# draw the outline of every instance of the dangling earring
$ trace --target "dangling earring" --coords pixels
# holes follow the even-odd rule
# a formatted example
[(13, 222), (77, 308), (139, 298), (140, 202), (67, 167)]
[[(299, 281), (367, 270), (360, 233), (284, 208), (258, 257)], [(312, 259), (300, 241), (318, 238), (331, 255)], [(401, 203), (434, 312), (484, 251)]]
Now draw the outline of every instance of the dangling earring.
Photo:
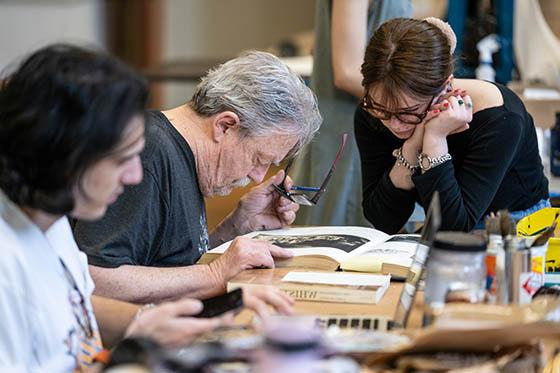
[(448, 93), (452, 91), (453, 89), (451, 84), (449, 83), (446, 89), (447, 94)]

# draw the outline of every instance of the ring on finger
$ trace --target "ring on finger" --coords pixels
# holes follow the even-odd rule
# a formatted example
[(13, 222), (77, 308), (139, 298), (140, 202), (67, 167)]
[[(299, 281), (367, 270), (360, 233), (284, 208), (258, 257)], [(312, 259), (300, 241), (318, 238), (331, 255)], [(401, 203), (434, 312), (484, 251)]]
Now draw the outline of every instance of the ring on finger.
[(463, 105), (464, 103), (465, 102), (461, 99), (459, 99), (458, 102), (459, 105)]

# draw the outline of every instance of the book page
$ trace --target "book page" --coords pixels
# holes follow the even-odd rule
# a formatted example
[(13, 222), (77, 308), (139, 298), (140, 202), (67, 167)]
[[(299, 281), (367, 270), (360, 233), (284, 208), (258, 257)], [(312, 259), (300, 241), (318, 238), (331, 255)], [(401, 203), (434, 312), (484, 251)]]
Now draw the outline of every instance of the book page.
[(341, 269), (364, 272), (381, 272), (383, 264), (394, 264), (399, 266), (408, 267), (412, 264), (412, 259), (416, 252), (418, 245), (419, 235), (395, 235), (386, 241), (381, 243), (369, 243), (361, 247), (350, 254), (341, 263)]
[(355, 257), (365, 255), (372, 255), (385, 258), (391, 258), (395, 259), (390, 263), (399, 264), (401, 260), (406, 258), (411, 259), (415, 252), (418, 243), (420, 239), (420, 235), (416, 234), (402, 234), (390, 236), (386, 241), (380, 243), (378, 242), (371, 242), (353, 251), (348, 257)]
[[(344, 260), (348, 253), (371, 243), (379, 243), (390, 237), (386, 233), (370, 228), (365, 227), (339, 226), (321, 226), (319, 227), (289, 227), (282, 229), (266, 231), (253, 232), (245, 235), (246, 237), (264, 240), (268, 241), (278, 246), (289, 249), (297, 256), (304, 255), (326, 255), (331, 257), (338, 262)], [(222, 253), (230, 246), (231, 240), (209, 251), (211, 253)]]
[(363, 274), (341, 273), (335, 272), (331, 273), (313, 272), (290, 272), (282, 278), (282, 281), (287, 282), (292, 282), (316, 284), (336, 285), (355, 286), (363, 286), (384, 287), (389, 285), (391, 275), (375, 275)]
[(320, 255), (327, 256), (333, 259), (339, 263), (346, 260), (348, 254), (344, 251), (336, 248), (328, 247), (308, 247), (304, 248), (287, 248), (292, 252), (293, 252), (295, 257), (299, 256), (316, 255)]

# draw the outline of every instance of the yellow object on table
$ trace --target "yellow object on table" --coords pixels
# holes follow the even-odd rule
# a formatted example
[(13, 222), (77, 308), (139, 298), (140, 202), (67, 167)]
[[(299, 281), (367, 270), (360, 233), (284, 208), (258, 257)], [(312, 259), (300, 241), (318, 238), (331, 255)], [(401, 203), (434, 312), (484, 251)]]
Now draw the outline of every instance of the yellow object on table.
[[(554, 220), (560, 212), (560, 208), (545, 208), (529, 215), (519, 221), (517, 225), (517, 237), (526, 237), (535, 236), (541, 233), (548, 227), (553, 224)], [(554, 237), (550, 238), (548, 243), (548, 247), (545, 264), (546, 272), (560, 272), (560, 224), (558, 224), (554, 233)]]

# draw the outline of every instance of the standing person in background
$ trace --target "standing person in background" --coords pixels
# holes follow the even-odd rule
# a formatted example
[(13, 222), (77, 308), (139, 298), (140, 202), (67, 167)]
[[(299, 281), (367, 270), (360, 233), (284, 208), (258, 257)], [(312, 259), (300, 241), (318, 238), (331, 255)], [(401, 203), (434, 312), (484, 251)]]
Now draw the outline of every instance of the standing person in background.
[[(320, 110), (324, 120), (321, 130), (315, 138), (306, 148), (301, 156), (295, 160), (291, 175), (297, 184), (315, 187), (319, 186), (329, 169), (331, 160), (325, 156), (337, 148), (340, 140), (340, 134), (353, 132), (353, 116), (356, 104), (363, 96), (360, 69), (368, 39), (378, 25), (388, 19), (412, 15), (412, 6), (410, 1), (351, 0), (318, 0), (316, 10), (316, 39), (314, 51), (314, 63), (311, 81), (311, 87), (317, 95)], [(346, 150), (337, 166), (337, 170), (320, 204), (311, 208), (301, 207), (294, 223), (301, 225), (369, 225), (363, 214), (361, 204), (361, 180), (358, 151), (354, 139), (349, 140)]]

